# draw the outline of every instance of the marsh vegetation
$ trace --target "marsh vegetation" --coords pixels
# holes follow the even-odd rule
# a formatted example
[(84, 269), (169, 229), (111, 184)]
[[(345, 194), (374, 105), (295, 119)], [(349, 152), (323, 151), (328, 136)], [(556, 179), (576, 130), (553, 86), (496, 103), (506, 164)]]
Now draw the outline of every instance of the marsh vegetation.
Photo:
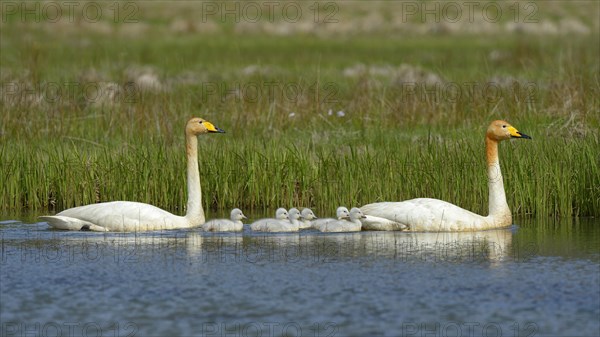
[[(135, 200), (182, 213), (186, 198), (182, 127), (190, 116), (202, 116), (228, 132), (224, 136), (201, 140), (201, 172), (204, 208), (221, 211), (239, 207), (245, 210), (300, 206), (312, 207), (318, 213), (331, 214), (338, 205), (356, 206), (378, 201), (430, 197), (444, 199), (483, 215), (488, 211), (483, 139), (489, 120), (503, 118), (534, 138), (532, 142), (502, 144), (500, 154), (509, 205), (515, 215), (556, 216), (592, 216), (600, 214), (600, 74), (598, 19), (587, 15), (597, 10), (597, 3), (539, 5), (538, 22), (521, 29), (511, 26), (509, 18), (492, 25), (482, 21), (483, 30), (467, 25), (462, 29), (423, 28), (418, 22), (395, 22), (387, 1), (368, 9), (358, 3), (339, 5), (337, 22), (295, 25), (280, 18), (253, 26), (212, 17), (196, 21), (185, 9), (190, 3), (136, 3), (135, 22), (121, 20), (34, 22), (12, 13), (3, 19), (1, 35), (0, 208), (4, 211), (36, 210), (46, 212), (89, 203), (116, 200)], [(544, 23), (547, 30), (531, 31)], [(354, 29), (351, 20), (363, 22)], [(172, 13), (180, 16), (177, 20), (168, 19)]]

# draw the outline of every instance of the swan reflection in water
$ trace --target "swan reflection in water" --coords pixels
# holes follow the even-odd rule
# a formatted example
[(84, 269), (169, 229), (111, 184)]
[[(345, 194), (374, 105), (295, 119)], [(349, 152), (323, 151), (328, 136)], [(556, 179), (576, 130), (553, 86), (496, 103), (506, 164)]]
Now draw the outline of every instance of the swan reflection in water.
[(324, 262), (347, 261), (351, 259), (371, 258), (393, 259), (406, 262), (438, 262), (442, 263), (497, 262), (512, 256), (512, 230), (508, 229), (468, 232), (383, 232), (323, 233), (312, 231), (308, 232), (276, 234), (272, 233), (254, 233), (247, 228), (243, 233), (209, 233), (198, 230), (185, 230), (164, 232), (91, 234), (87, 233), (61, 238), (71, 245), (113, 254), (118, 253), (121, 258), (134, 262), (145, 257), (149, 259), (158, 256), (170, 261), (185, 260), (200, 262), (223, 263), (314, 262)]
[[(457, 263), (498, 262), (509, 258), (512, 253), (512, 231), (507, 229), (473, 232), (381, 232), (321, 233), (311, 232), (300, 234), (295, 233), (285, 234), (268, 234), (203, 236), (186, 245), (188, 254), (200, 254), (203, 261), (224, 262), (290, 262), (306, 260), (308, 262), (331, 262), (359, 258), (383, 258), (394, 259), (410, 262), (440, 262)], [(189, 233), (191, 239), (200, 233)]]

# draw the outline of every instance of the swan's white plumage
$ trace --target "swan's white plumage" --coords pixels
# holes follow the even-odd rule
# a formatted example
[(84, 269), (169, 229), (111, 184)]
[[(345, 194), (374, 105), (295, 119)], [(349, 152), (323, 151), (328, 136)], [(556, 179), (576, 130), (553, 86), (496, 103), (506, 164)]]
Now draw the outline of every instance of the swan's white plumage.
[(121, 201), (114, 201), (71, 208), (63, 211), (54, 216), (44, 216), (39, 218), (47, 221), (53, 227), (58, 229), (104, 231), (143, 231), (161, 229), (172, 229), (185, 227), (188, 223), (185, 217), (174, 215), (157, 207), (147, 204), (137, 202)]
[(505, 121), (495, 121), (490, 124), (486, 133), (486, 154), (488, 166), (489, 215), (484, 217), (442, 200), (423, 198), (414, 199), (401, 202), (382, 202), (365, 205), (361, 209), (367, 217), (363, 222), (364, 229), (381, 230), (393, 230), (404, 229), (404, 226), (412, 231), (468, 231), (481, 230), (505, 227), (512, 224), (512, 217), (506, 199), (498, 155), (498, 142), (512, 138), (522, 138), (531, 139), (526, 135), (521, 133)]
[(160, 230), (195, 227), (202, 225), (205, 221), (204, 213), (201, 202), (201, 192), (198, 163), (198, 153), (197, 136), (206, 133), (219, 133), (224, 132), (209, 122), (199, 118), (192, 118), (187, 122), (185, 130), (186, 140), (187, 168), (187, 179), (188, 197), (187, 212), (185, 216), (178, 216), (151, 205), (137, 202), (123, 201), (108, 202), (81, 206), (65, 210), (53, 216), (45, 216), (39, 217), (48, 222), (51, 227), (68, 230), (117, 231), (137, 231)]
[(336, 219), (331, 218), (327, 218), (317, 219), (312, 221), (312, 228), (316, 229), (320, 229), (320, 227), (330, 222), (332, 222), (344, 219), (349, 219), (350, 215), (350, 214), (349, 210), (345, 207), (341, 206), (336, 209)]
[(266, 232), (291, 232), (298, 231), (298, 224), (295, 225), (289, 221), (291, 215), (283, 208), (277, 209), (275, 218), (260, 219), (250, 225), (250, 227), (253, 231)]
[(214, 219), (209, 221), (202, 225), (202, 231), (222, 232), (243, 231), (243, 224), (242, 220), (247, 218), (239, 208), (234, 208), (230, 214), (230, 219)]
[(82, 230), (86, 230), (102, 232), (108, 231), (106, 228), (96, 225), (87, 221), (65, 216), (56, 215), (54, 216), (39, 216), (40, 219), (48, 222), (52, 227), (56, 229), (67, 230), (75, 230), (77, 231)]
[(490, 228), (488, 224), (489, 219), (463, 209), (455, 205), (441, 200), (426, 198), (420, 198), (399, 202), (383, 202), (366, 205), (360, 208), (366, 214), (366, 218), (362, 222), (365, 230), (404, 230), (409, 229), (413, 231), (458, 231), (482, 229)]
[(288, 212), (288, 219), (291, 225), (290, 227), (290, 231), (297, 231), (300, 229), (301, 225), (301, 220), (300, 222), (301, 216), (301, 212), (296, 208), (291, 208)]
[(309, 229), (313, 228), (313, 225), (312, 220), (318, 219), (312, 210), (308, 208), (304, 208), (301, 213), (300, 229)]
[(407, 230), (408, 226), (396, 221), (393, 221), (382, 217), (370, 216), (366, 216), (362, 221), (362, 225), (363, 223), (362, 229), (368, 231), (368, 230), (377, 231), (400, 231)]
[(365, 218), (365, 216), (362, 211), (358, 208), (352, 208), (349, 213), (349, 218), (347, 219), (328, 222), (320, 226), (319, 229), (322, 232), (356, 232), (362, 230), (362, 225), (361, 220)]

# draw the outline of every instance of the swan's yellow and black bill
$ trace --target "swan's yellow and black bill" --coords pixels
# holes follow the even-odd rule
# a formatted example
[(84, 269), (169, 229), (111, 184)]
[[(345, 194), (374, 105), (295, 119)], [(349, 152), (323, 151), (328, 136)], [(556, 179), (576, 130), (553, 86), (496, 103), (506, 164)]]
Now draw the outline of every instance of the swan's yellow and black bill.
[(215, 126), (211, 123), (207, 121), (204, 121), (203, 124), (206, 129), (210, 132), (219, 133), (225, 133), (225, 131)]
[(528, 139), (532, 139), (531, 137), (518, 131), (517, 129), (509, 125), (508, 130), (511, 136), (511, 138), (519, 138)]

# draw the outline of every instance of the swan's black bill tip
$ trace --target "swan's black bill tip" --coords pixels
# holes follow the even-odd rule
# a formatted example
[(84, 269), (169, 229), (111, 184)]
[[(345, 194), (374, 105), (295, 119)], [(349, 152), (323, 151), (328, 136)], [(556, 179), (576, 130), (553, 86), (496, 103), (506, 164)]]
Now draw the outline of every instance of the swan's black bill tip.
[(531, 137), (527, 135), (520, 132), (518, 132), (518, 133), (520, 137), (517, 138), (529, 139), (533, 139)]

